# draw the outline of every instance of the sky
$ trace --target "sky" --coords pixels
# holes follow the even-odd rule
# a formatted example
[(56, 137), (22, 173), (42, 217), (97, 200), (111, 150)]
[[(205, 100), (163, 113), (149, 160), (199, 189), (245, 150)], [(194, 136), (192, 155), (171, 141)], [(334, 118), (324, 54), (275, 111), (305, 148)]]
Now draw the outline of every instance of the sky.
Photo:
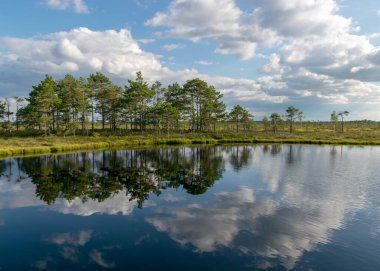
[(27, 96), (31, 89), (43, 79), (45, 74), (50, 74), (58, 80), (68, 73), (85, 77), (98, 71), (104, 73), (121, 86), (127, 84), (127, 79), (134, 79), (137, 71), (141, 71), (148, 82), (159, 80), (165, 85), (177, 82), (182, 84), (193, 78), (202, 78), (225, 95), (223, 99), (229, 109), (234, 105), (239, 104), (247, 108), (258, 120), (275, 112), (283, 114), (288, 106), (294, 106), (303, 111), (306, 120), (328, 120), (333, 110), (351, 112), (347, 120), (367, 119), (380, 121), (380, 1), (367, 0), (159, 0), (0, 0), (0, 97)]

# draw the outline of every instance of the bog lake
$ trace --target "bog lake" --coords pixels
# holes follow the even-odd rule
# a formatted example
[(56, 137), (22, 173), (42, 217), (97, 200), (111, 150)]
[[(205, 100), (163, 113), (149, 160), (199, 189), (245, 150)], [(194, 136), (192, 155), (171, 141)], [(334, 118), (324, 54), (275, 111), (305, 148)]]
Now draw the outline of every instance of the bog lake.
[(0, 270), (219, 270), (380, 270), (380, 147), (289, 145), (247, 145), (243, 146), (204, 146), (133, 150), (100, 151), (4, 159), (0, 161)]

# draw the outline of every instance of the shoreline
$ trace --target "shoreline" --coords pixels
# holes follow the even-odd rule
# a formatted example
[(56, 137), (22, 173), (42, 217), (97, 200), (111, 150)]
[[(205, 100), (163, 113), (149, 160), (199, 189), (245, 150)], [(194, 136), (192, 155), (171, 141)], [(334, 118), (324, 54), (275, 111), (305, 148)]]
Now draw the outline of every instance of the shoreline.
[[(209, 136), (205, 137), (162, 137), (152, 138), (147, 136), (138, 138), (130, 136), (110, 137), (102, 137), (98, 138), (77, 136), (68, 139), (63, 137), (50, 137), (51, 143), (42, 141), (50, 138), (23, 138), (22, 140), (31, 141), (29, 144), (24, 142), (23, 146), (12, 145), (12, 142), (6, 147), (0, 147), (0, 158), (23, 157), (21, 156), (52, 154), (70, 152), (98, 150), (106, 150), (118, 148), (125, 148), (150, 147), (182, 145), (182, 146), (205, 145), (249, 144), (294, 144), (317, 145), (345, 145), (368, 146), (380, 146), (380, 139), (368, 140), (353, 139), (348, 138), (338, 139), (300, 138), (268, 138), (246, 137), (233, 137), (218, 139)], [(15, 137), (8, 139), (4, 139), (6, 144), (6, 141), (12, 141), (17, 140)], [(78, 143), (73, 142), (73, 139)]]

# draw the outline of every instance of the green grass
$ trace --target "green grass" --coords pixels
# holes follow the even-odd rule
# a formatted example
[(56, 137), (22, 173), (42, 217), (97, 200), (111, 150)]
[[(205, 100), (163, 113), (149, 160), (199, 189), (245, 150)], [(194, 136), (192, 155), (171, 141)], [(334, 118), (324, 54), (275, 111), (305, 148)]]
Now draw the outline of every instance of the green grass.
[(159, 134), (145, 134), (137, 133), (124, 136), (70, 136), (64, 137), (56, 136), (42, 137), (44, 136), (30, 137), (14, 137), (0, 138), (0, 157), (6, 157), (55, 153), (69, 152), (85, 150), (95, 150), (121, 148), (144, 147), (164, 145), (194, 145), (209, 144), (213, 145), (220, 144), (282, 144), (325, 144), (348, 145), (380, 145), (380, 134), (374, 132), (360, 133), (356, 131), (349, 131), (343, 134), (339, 133), (324, 132), (308, 132), (302, 131), (292, 134), (284, 132), (276, 134), (261, 132), (253, 132), (236, 134), (231, 132), (227, 133), (192, 133), (174, 134), (170, 136)]

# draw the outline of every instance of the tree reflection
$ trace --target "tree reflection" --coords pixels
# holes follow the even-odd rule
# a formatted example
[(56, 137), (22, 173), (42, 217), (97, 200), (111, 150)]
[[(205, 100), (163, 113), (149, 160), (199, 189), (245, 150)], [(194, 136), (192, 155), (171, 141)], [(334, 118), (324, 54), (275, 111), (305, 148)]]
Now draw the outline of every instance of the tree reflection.
[(270, 151), (271, 155), (275, 156), (279, 154), (282, 150), (282, 146), (278, 144), (273, 145), (271, 146), (271, 150)]
[(233, 146), (235, 147), (231, 147), (232, 151), (230, 157), (230, 163), (237, 172), (251, 163), (252, 153), (251, 155), (252, 149), (252, 148), (248, 146)]
[[(47, 204), (53, 204), (59, 197), (71, 201), (79, 197), (84, 203), (88, 200), (94, 200), (101, 202), (124, 190), (130, 200), (136, 200), (140, 208), (151, 194), (159, 195), (163, 189), (183, 187), (187, 193), (196, 195), (205, 193), (218, 180), (223, 176), (225, 165), (222, 149), (215, 147), (211, 148), (198, 147), (196, 148), (181, 148), (146, 150), (131, 150), (88, 153), (67, 154), (58, 156), (54, 155), (16, 159), (20, 169), (28, 175), (36, 186), (36, 195)], [(250, 151), (242, 149), (242, 153), (239, 159), (231, 158), (237, 169), (249, 161)]]

